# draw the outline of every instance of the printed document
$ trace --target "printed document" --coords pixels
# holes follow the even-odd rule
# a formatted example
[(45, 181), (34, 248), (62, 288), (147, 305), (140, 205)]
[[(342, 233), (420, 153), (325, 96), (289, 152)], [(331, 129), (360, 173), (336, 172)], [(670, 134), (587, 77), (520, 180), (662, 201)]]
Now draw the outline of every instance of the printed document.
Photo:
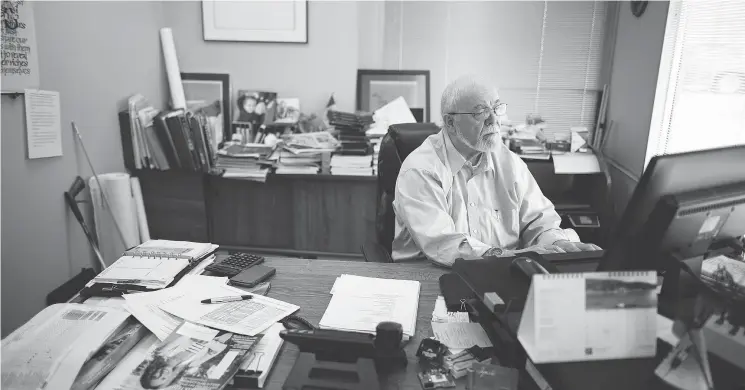
[(36, 90), (25, 90), (26, 117), (27, 135), (28, 158), (31, 159), (59, 156), (63, 155), (62, 146), (60, 106), (60, 97), (59, 92)]
[(162, 310), (159, 306), (178, 299), (186, 295), (189, 291), (198, 290), (208, 285), (225, 285), (227, 281), (227, 277), (215, 277), (196, 275), (185, 275), (176, 286), (156, 291), (122, 295), (126, 302), (126, 309), (133, 315), (163, 342), (183, 321), (183, 320)]
[(23, 326), (15, 331), (2, 342), (2, 389), (66, 389), (71, 388), (81, 368), (88, 359), (125, 321), (129, 317), (129, 313), (118, 309), (80, 304), (56, 304), (46, 308)]
[(420, 288), (420, 282), (413, 281), (371, 278), (349, 275), (342, 275), (335, 283), (331, 290), (332, 298), (319, 324), (321, 328), (369, 333), (374, 334), (378, 323), (386, 321), (392, 321), (401, 323), (405, 340), (411, 337), (415, 334)]
[[(299, 310), (298, 306), (260, 295), (252, 294), (232, 286), (211, 284), (202, 286), (198, 289), (189, 289), (187, 294), (175, 300), (160, 305), (161, 309), (173, 315), (195, 323), (244, 335), (255, 336), (283, 318)], [(219, 304), (202, 304), (201, 300), (219, 297), (246, 295), (252, 295), (252, 299)]]

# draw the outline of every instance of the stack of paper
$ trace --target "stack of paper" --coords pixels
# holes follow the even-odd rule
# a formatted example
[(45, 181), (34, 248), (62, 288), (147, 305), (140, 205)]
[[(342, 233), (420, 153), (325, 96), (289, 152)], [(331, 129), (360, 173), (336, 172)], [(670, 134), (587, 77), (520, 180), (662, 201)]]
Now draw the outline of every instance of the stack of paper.
[(369, 333), (374, 334), (377, 326), (380, 322), (389, 321), (400, 323), (403, 329), (404, 339), (413, 338), (415, 332), (420, 289), (420, 285), (418, 281), (371, 278), (345, 274), (338, 278), (331, 290), (332, 298), (319, 324), (320, 328)]

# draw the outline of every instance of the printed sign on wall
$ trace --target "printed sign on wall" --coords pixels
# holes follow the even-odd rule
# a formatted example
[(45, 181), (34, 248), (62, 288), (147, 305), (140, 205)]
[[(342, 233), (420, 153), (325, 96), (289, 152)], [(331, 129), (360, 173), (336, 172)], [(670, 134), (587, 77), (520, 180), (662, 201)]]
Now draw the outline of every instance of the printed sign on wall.
[(2, 92), (22, 92), (26, 89), (37, 89), (39, 85), (39, 74), (33, 10), (31, 1), (17, 0), (2, 0), (2, 23), (0, 27), (2, 34)]

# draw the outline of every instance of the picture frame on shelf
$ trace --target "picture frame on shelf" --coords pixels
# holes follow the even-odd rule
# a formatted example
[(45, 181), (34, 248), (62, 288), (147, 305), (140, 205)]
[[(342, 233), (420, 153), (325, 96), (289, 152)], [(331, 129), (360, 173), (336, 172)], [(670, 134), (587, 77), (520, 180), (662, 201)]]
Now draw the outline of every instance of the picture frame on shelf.
[(215, 128), (215, 136), (219, 135), (220, 138), (213, 140), (217, 146), (223, 141), (230, 140), (231, 128), (231, 92), (230, 78), (228, 74), (208, 73), (188, 73), (182, 72), (181, 77), (187, 108), (191, 112), (203, 114), (212, 120), (210, 121)]
[(202, 0), (203, 36), (205, 41), (273, 42), (294, 43), (308, 43), (308, 0), (278, 1), (234, 1)]
[(388, 70), (358, 69), (357, 75), (356, 100), (356, 107), (357, 111), (373, 112), (398, 97), (403, 97), (418, 122), (430, 122), (430, 70)]

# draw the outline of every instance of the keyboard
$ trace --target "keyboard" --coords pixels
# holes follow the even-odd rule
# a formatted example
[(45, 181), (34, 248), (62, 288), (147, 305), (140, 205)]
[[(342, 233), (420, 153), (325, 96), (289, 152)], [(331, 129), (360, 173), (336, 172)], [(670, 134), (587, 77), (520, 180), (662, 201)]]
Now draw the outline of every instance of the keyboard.
[(562, 262), (585, 262), (600, 261), (603, 257), (606, 251), (602, 250), (595, 250), (591, 251), (574, 252), (564, 253), (556, 253), (542, 254), (542, 257), (548, 261), (561, 263)]
[(204, 270), (215, 273), (222, 276), (227, 276), (231, 277), (236, 275), (244, 270), (256, 265), (264, 262), (264, 257), (253, 254), (245, 253), (234, 253), (222, 260), (219, 260), (212, 264), (208, 265)]

